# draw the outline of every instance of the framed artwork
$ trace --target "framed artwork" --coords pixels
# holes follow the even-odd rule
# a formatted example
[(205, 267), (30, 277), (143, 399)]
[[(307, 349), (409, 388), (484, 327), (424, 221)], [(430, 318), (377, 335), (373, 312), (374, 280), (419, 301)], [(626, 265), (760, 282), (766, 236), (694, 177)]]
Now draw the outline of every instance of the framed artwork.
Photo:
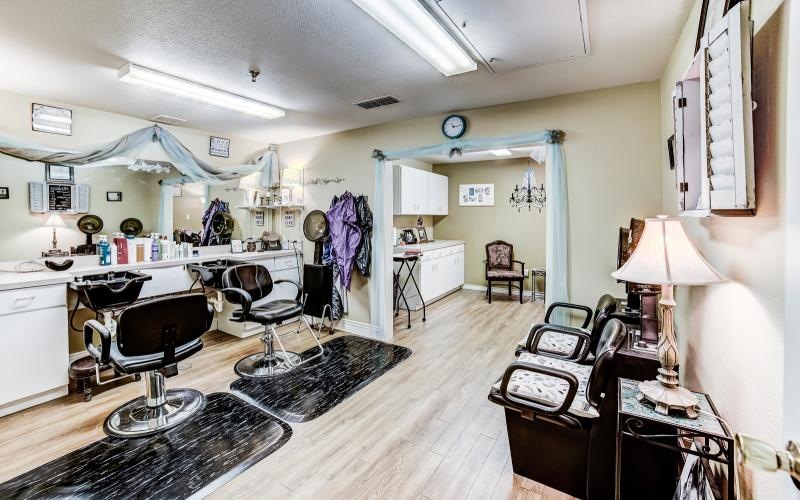
[(45, 164), (45, 181), (51, 183), (74, 183), (74, 167), (54, 164)]
[(122, 200), (122, 192), (114, 191), (110, 191), (106, 193), (106, 197), (108, 202), (121, 202)]
[(175, 185), (173, 186), (172, 187), (172, 196), (175, 197), (182, 197), (182, 186), (180, 185)]
[(425, 227), (417, 227), (418, 237), (419, 244), (420, 243), (427, 243), (428, 239)]
[(459, 206), (494, 206), (494, 192), (495, 194), (494, 184), (468, 184), (459, 186)]
[(243, 241), (241, 240), (231, 240), (231, 253), (243, 253)]
[(283, 226), (286, 227), (294, 227), (295, 223), (295, 213), (290, 211), (283, 214)]
[(0, 187), (0, 199), (9, 199), (10, 195), (9, 194), (9, 188), (7, 187)]
[(49, 133), (61, 135), (71, 135), (72, 112), (70, 109), (54, 107), (36, 103), (32, 103), (32, 131)]
[(210, 141), (209, 155), (214, 156), (228, 158), (229, 156), (230, 143), (230, 139), (223, 138), (211, 136)]
[(254, 215), (256, 226), (264, 226), (264, 211), (259, 210), (254, 212)]

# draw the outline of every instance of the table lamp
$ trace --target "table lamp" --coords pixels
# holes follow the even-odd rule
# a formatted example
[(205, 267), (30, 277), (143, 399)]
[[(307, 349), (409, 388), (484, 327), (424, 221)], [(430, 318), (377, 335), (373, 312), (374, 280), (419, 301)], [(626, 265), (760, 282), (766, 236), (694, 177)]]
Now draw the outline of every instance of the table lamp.
[(60, 255), (63, 253), (58, 248), (57, 238), (56, 233), (56, 228), (66, 228), (67, 226), (60, 214), (56, 213), (51, 213), (47, 219), (45, 223), (45, 227), (52, 227), (53, 231), (52, 249), (45, 253), (51, 255)]
[(662, 323), (657, 352), (660, 367), (656, 379), (639, 383), (640, 399), (644, 398), (654, 403), (656, 412), (667, 415), (670, 409), (682, 410), (691, 418), (697, 418), (697, 398), (688, 390), (679, 386), (678, 374), (674, 369), (679, 360), (673, 321), (675, 302), (672, 289), (676, 285), (705, 285), (726, 281), (699, 253), (686, 235), (680, 218), (660, 215), (656, 218), (647, 219), (640, 242), (627, 262), (611, 275), (616, 278), (628, 282), (657, 284), (661, 286), (661, 296), (658, 307), (662, 317)]

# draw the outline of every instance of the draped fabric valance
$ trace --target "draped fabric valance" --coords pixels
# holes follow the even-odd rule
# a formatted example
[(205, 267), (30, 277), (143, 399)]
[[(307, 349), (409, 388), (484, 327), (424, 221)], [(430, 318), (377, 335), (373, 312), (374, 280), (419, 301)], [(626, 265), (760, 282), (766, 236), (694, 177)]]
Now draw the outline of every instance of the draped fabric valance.
[(175, 178), (165, 179), (162, 183), (167, 185), (196, 182), (208, 185), (219, 184), (258, 172), (262, 173), (258, 184), (262, 187), (268, 187), (278, 182), (279, 177), (277, 152), (272, 147), (257, 156), (252, 163), (227, 167), (223, 170), (215, 167), (201, 160), (185, 147), (173, 134), (157, 125), (153, 125), (133, 132), (109, 143), (87, 146), (69, 150), (61, 148), (30, 143), (0, 134), (0, 153), (28, 161), (50, 163), (80, 167), (130, 166), (140, 159), (145, 148), (152, 143), (158, 143), (175, 167), (183, 175)]
[[(373, 231), (374, 244), (373, 262), (383, 262), (390, 257), (384, 255), (385, 232), (389, 230), (382, 224), (384, 217), (383, 197), (393, 194), (383, 192), (385, 175), (392, 176), (385, 167), (385, 161), (419, 158), (446, 154), (451, 157), (464, 152), (492, 149), (541, 145), (546, 145), (546, 190), (548, 195), (546, 249), (546, 303), (567, 302), (569, 298), (568, 281), (568, 218), (566, 168), (563, 146), (564, 132), (559, 130), (546, 130), (541, 132), (486, 138), (461, 139), (412, 149), (389, 151), (374, 150), (372, 156), (375, 160), (375, 183), (374, 218), (376, 222)], [(378, 300), (373, 305), (373, 324), (382, 331), (392, 324), (384, 325), (385, 305)], [(390, 284), (390, 278), (379, 272), (374, 274), (373, 285), (377, 291)], [(564, 323), (567, 319), (559, 310), (554, 317), (554, 321)]]

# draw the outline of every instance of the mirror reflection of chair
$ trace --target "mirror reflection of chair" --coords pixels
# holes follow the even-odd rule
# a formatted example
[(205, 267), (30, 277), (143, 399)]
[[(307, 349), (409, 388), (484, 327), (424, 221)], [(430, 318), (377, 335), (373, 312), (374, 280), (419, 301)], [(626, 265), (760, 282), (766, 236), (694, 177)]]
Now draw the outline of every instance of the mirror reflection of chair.
[[(277, 280), (273, 282), (267, 267), (255, 264), (244, 264), (228, 268), (222, 276), (223, 287), (222, 291), (229, 302), (238, 304), (242, 307), (232, 313), (231, 320), (238, 322), (254, 322), (265, 326), (261, 339), (264, 344), (264, 352), (253, 354), (242, 359), (235, 365), (235, 370), (239, 375), (249, 378), (260, 378), (282, 374), (321, 356), (324, 350), (319, 340), (305, 318), (303, 303), (303, 289), (298, 283), (291, 280)], [(289, 333), (300, 333), (304, 327), (316, 342), (319, 352), (311, 357), (303, 359), (296, 353), (287, 351), (275, 327), (295, 318), (299, 318), (297, 328)], [(290, 283), (298, 289), (295, 299), (282, 299), (270, 301), (255, 305), (255, 303), (269, 296), (275, 284)], [(277, 340), (280, 351), (274, 349)]]
[[(179, 362), (200, 351), (204, 345), (200, 338), (211, 326), (214, 313), (203, 294), (187, 294), (150, 300), (129, 307), (120, 314), (116, 329), (116, 340), (112, 340), (110, 330), (99, 321), (91, 320), (84, 323), (84, 340), (88, 352), (100, 364), (109, 364), (120, 373), (129, 374), (144, 373), (145, 395), (131, 401), (114, 410), (105, 421), (104, 429), (108, 435), (125, 438), (145, 436), (159, 432), (185, 422), (204, 406), (204, 395), (195, 389), (165, 389), (165, 378), (177, 375)], [(94, 343), (94, 334), (100, 337), (99, 346)]]

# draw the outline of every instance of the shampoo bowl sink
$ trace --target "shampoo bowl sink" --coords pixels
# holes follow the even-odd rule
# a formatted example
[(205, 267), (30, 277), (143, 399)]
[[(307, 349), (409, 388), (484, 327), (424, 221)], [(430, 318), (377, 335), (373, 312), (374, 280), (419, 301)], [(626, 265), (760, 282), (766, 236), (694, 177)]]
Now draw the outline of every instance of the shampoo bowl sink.
[(151, 280), (152, 276), (142, 273), (127, 271), (121, 271), (77, 277), (75, 281), (68, 283), (69, 287), (77, 292), (79, 300), (85, 307), (95, 311), (129, 305), (137, 300), (145, 281)]
[(187, 268), (198, 275), (204, 287), (219, 289), (223, 288), (222, 283), (222, 274), (229, 268), (237, 265), (246, 264), (246, 261), (242, 261), (226, 259), (219, 259), (214, 261), (210, 261), (188, 265)]

